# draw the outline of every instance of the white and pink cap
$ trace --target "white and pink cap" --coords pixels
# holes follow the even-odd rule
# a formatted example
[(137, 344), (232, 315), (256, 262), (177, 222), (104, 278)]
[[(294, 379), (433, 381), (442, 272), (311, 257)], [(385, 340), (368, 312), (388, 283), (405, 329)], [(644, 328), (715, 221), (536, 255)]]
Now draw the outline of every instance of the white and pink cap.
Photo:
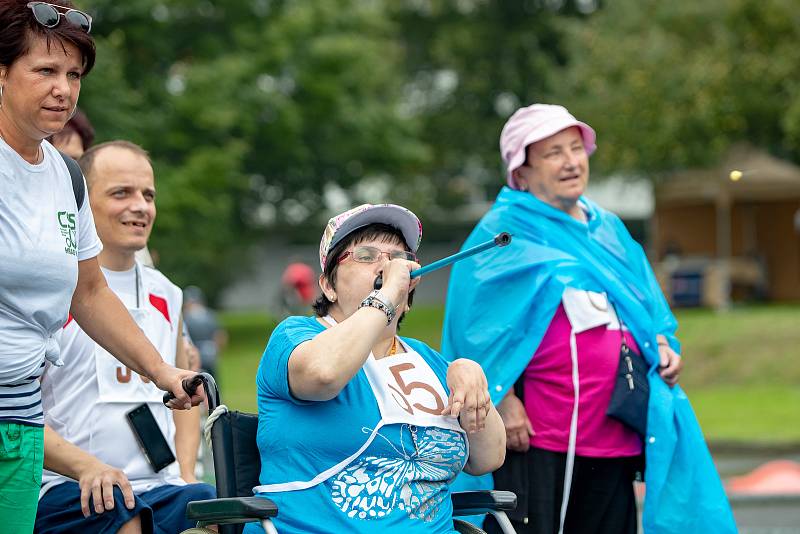
[(531, 144), (549, 137), (567, 128), (576, 126), (580, 129), (587, 155), (591, 155), (596, 149), (596, 135), (594, 130), (586, 124), (577, 120), (564, 106), (544, 104), (535, 104), (519, 109), (509, 118), (502, 130), (500, 138), (500, 149), (502, 158), (507, 168), (507, 182), (509, 187), (513, 189), (519, 189), (512, 176), (512, 171), (524, 164), (526, 157), (526, 148)]
[(321, 239), (319, 252), (320, 266), (324, 273), (329, 252), (349, 234), (358, 229), (374, 223), (381, 223), (398, 229), (412, 252), (416, 253), (420, 244), (422, 235), (422, 226), (420, 221), (414, 213), (402, 206), (391, 204), (363, 204), (333, 217), (329, 220)]

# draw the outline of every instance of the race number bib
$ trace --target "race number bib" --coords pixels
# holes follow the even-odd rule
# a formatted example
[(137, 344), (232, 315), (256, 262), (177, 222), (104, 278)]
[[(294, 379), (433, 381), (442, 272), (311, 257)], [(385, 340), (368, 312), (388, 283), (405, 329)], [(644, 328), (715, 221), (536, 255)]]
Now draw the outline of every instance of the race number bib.
[[(123, 403), (161, 402), (163, 393), (149, 380), (128, 368), (97, 343), (94, 352), (98, 385), (98, 402)], [(159, 329), (153, 326), (154, 314), (142, 309), (129, 309), (129, 313), (148, 338), (157, 348), (162, 346), (168, 335), (163, 328)]]
[(382, 418), (386, 424), (397, 423), (405, 423), (423, 426), (434, 426), (456, 430), (461, 430), (455, 417), (440, 415), (448, 403), (448, 394), (437, 376), (424, 359), (417, 352), (409, 352), (376, 360), (372, 357), (368, 358), (364, 368), (378, 402)]
[(99, 401), (103, 402), (120, 403), (161, 402), (162, 392), (148, 380), (137, 373), (129, 369), (101, 347), (97, 345), (95, 349), (95, 355), (98, 385)]

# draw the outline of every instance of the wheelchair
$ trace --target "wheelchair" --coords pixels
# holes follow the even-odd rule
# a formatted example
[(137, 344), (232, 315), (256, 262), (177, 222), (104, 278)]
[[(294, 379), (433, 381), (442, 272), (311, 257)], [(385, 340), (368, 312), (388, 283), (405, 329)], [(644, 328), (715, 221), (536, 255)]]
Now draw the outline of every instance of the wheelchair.
[[(259, 477), (261, 467), (259, 451), (256, 442), (258, 419), (256, 414), (231, 411), (221, 404), (218, 390), (213, 377), (206, 373), (202, 373), (184, 388), (193, 392), (200, 383), (204, 386), (207, 395), (210, 415), (206, 427), (206, 434), (210, 433), (218, 499), (189, 502), (186, 512), (188, 520), (196, 521), (197, 527), (186, 530), (181, 534), (213, 534), (212, 530), (204, 528), (208, 525), (219, 525), (220, 534), (241, 534), (245, 523), (259, 521), (267, 534), (279, 534), (270, 520), (279, 513), (277, 505), (267, 498), (253, 496), (252, 488), (260, 484)], [(506, 491), (470, 491), (452, 493), (454, 516), (465, 516), (490, 514), (494, 516), (505, 534), (516, 534), (514, 529), (504, 512), (516, 509), (516, 494)], [(454, 529), (461, 534), (485, 534), (483, 530), (466, 521), (454, 518)]]

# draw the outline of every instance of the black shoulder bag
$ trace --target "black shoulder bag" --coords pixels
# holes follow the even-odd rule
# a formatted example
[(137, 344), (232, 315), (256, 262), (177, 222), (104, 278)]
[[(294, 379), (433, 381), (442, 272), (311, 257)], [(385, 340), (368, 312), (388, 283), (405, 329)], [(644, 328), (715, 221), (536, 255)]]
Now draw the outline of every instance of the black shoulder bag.
[(615, 379), (614, 388), (606, 414), (618, 420), (634, 430), (643, 437), (646, 435), (650, 389), (647, 374), (649, 367), (644, 357), (632, 350), (625, 341), (623, 326), (620, 318), (621, 345), (619, 366)]

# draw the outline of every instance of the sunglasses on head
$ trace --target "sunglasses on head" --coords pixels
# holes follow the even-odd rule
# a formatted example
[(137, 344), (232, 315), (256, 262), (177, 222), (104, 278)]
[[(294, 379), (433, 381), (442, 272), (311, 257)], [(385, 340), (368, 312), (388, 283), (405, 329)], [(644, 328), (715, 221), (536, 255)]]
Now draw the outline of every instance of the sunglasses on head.
[(55, 5), (44, 2), (29, 2), (26, 6), (32, 10), (35, 20), (41, 25), (48, 28), (53, 28), (59, 25), (62, 16), (70, 24), (78, 27), (87, 33), (91, 31), (92, 18), (86, 13), (78, 10)]

